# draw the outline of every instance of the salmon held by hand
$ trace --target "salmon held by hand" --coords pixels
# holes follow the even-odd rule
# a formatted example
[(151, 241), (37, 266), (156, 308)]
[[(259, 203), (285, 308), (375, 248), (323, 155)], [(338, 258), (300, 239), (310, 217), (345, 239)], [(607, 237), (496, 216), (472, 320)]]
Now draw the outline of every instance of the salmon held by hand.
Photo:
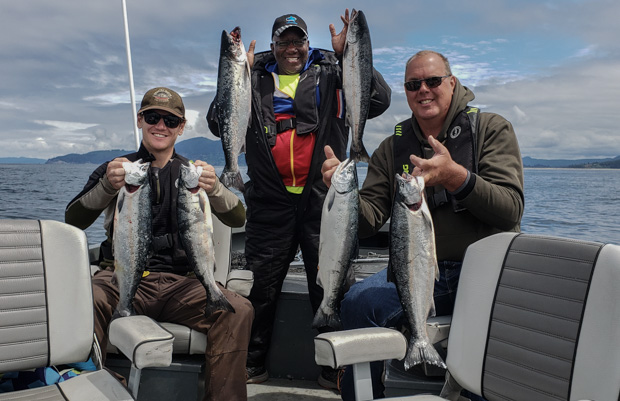
[(324, 290), (323, 298), (312, 324), (314, 328), (329, 327), (338, 330), (342, 328), (339, 312), (340, 304), (345, 292), (355, 281), (354, 272), (351, 267), (353, 259), (358, 257), (358, 228), (359, 188), (355, 160), (347, 159), (339, 164), (331, 179), (331, 185), (325, 199), (322, 210), (319, 249), (319, 269), (317, 277), (317, 282)]
[(241, 38), (241, 28), (237, 27), (228, 33), (224, 30), (222, 34), (218, 72), (217, 89), (215, 101), (216, 105), (216, 113), (220, 136), (225, 156), (225, 165), (220, 178), (221, 182), (230, 189), (235, 188), (244, 193), (244, 185), (238, 163), (239, 154), (245, 151), (245, 137), (251, 114), (251, 87), (250, 68), (245, 48)]
[(151, 210), (151, 190), (148, 180), (148, 171), (151, 163), (143, 163), (139, 160), (132, 163), (127, 161), (122, 164), (125, 171), (125, 185), (119, 191), (115, 208), (113, 242), (114, 263), (115, 267), (114, 279), (119, 289), (119, 300), (113, 318), (135, 315), (132, 303), (134, 296), (142, 278), (151, 250), (152, 234), (151, 223), (152, 219)]
[(351, 128), (352, 134), (350, 153), (350, 157), (356, 161), (368, 162), (370, 158), (365, 148), (362, 140), (366, 122), (370, 108), (370, 104), (372, 85), (373, 70), (372, 49), (369, 28), (364, 13), (354, 9), (348, 24), (346, 39), (342, 63), (343, 77), (343, 88), (345, 99), (347, 125)]
[(390, 259), (391, 279), (395, 282), (400, 301), (410, 327), (411, 335), (404, 363), (405, 369), (424, 363), (446, 368), (444, 361), (430, 342), (426, 330), (427, 317), (435, 315), (433, 292), (435, 279), (439, 277), (439, 273), (436, 255), (434, 229), (431, 215), (424, 196), (424, 178), (403, 173), (403, 176), (396, 175), (397, 187), (390, 226)]
[(198, 185), (200, 175), (203, 167), (197, 167), (190, 163), (188, 167), (182, 164), (180, 178), (178, 184), (178, 195), (177, 212), (179, 236), (189, 262), (196, 276), (206, 289), (207, 302), (204, 316), (211, 316), (215, 311), (220, 310), (234, 312), (234, 310), (217, 285), (214, 278), (215, 264), (215, 256), (213, 236), (213, 223), (209, 200), (205, 190)]

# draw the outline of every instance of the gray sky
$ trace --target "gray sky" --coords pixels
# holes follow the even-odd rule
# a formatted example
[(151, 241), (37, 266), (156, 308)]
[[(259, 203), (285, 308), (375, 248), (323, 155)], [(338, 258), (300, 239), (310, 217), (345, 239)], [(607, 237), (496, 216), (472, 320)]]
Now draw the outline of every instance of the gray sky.
[[(136, 96), (138, 103), (145, 91), (154, 86), (169, 86), (184, 96), (189, 122), (182, 140), (202, 135), (213, 139), (203, 117), (214, 96), (221, 32), (240, 25), (246, 48), (252, 38), (257, 40), (257, 51), (268, 50), (272, 20), (285, 13), (297, 13), (307, 21), (312, 47), (331, 48), (328, 23), (334, 23), (338, 31), (343, 27), (340, 18), (346, 7), (364, 10), (369, 23), (374, 51), (374, 64), (393, 87), (392, 105), (385, 114), (367, 123), (364, 142), (371, 151), (393, 130), (394, 124), (410, 116), (402, 86), (405, 60), (416, 51), (427, 48), (442, 52), (450, 59), (454, 74), (477, 95), (473, 105), (505, 116), (515, 127), (523, 156), (547, 159), (620, 156), (620, 136), (612, 119), (620, 108), (620, 3), (616, 0), (575, 0), (529, 1), (486, 0), (467, 2), (402, 0), (386, 2), (363, 0), (353, 3), (317, 0), (295, 5), (278, 0), (267, 2), (240, 0), (235, 2), (140, 0), (127, 0)], [(0, 124), (0, 157), (18, 156), (44, 158), (103, 149), (134, 149), (134, 142), (121, 1), (27, 0), (2, 3), (0, 15)]]

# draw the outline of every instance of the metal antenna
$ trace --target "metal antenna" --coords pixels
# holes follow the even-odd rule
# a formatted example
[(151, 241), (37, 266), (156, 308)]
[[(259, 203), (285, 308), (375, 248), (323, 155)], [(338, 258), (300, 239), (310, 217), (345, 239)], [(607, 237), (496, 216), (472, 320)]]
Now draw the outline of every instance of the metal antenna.
[(130, 86), (130, 98), (132, 109), (133, 123), (135, 142), (136, 146), (136, 150), (138, 150), (140, 146), (140, 136), (137, 125), (137, 112), (136, 107), (134, 85), (132, 65), (130, 43), (129, 34), (127, 13), (126, 0), (122, 0), (125, 34), (126, 49), (128, 66), (128, 70)]

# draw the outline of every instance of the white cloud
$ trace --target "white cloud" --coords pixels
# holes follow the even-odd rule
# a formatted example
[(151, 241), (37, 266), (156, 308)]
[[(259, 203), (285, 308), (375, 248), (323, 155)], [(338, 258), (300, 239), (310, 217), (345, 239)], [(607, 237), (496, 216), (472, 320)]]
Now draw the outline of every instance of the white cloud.
[[(389, 6), (368, 0), (361, 0), (355, 7), (364, 10), (371, 28), (375, 65), (393, 88), (393, 103), (385, 115), (368, 122), (365, 137), (371, 150), (392, 130), (395, 123), (409, 117), (402, 86), (405, 61), (416, 51), (429, 47), (448, 55), (455, 73), (476, 95), (476, 104), (505, 116), (514, 124), (524, 155), (549, 157), (612, 156), (620, 150), (613, 119), (620, 105), (620, 58), (619, 29), (620, 2), (612, 0), (547, 1), (524, 0), (517, 2), (482, 0), (467, 5), (466, 11), (446, 0), (431, 2), (392, 1)], [(133, 148), (133, 123), (129, 101), (129, 85), (120, 2), (76, 2), (72, 0), (32, 0), (4, 3), (0, 15), (0, 75), (0, 122), (4, 129), (0, 139), (0, 156), (54, 157), (72, 151), (84, 152), (97, 149)], [(215, 92), (221, 30), (241, 26), (245, 44), (256, 38), (258, 51), (268, 49), (271, 22), (291, 5), (280, 0), (268, 4), (239, 0), (233, 9), (226, 3), (186, 0), (175, 5), (173, 13), (165, 0), (132, 0), (127, 2), (137, 103), (146, 90), (157, 85), (171, 86), (184, 96), (189, 123), (184, 136), (210, 135), (203, 116)], [(299, 3), (294, 10), (308, 22), (312, 46), (330, 48), (329, 22), (341, 30), (340, 16), (346, 7), (330, 2)]]

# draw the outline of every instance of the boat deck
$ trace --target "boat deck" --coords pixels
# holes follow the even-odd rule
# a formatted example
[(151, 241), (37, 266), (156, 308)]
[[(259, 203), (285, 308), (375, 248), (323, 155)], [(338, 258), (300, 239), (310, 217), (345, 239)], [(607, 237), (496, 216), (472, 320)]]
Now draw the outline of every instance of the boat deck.
[(250, 384), (247, 386), (248, 392), (248, 401), (310, 401), (341, 400), (340, 396), (334, 391), (325, 389), (319, 386), (316, 381), (304, 380), (295, 380), (271, 378), (267, 382), (259, 384)]

